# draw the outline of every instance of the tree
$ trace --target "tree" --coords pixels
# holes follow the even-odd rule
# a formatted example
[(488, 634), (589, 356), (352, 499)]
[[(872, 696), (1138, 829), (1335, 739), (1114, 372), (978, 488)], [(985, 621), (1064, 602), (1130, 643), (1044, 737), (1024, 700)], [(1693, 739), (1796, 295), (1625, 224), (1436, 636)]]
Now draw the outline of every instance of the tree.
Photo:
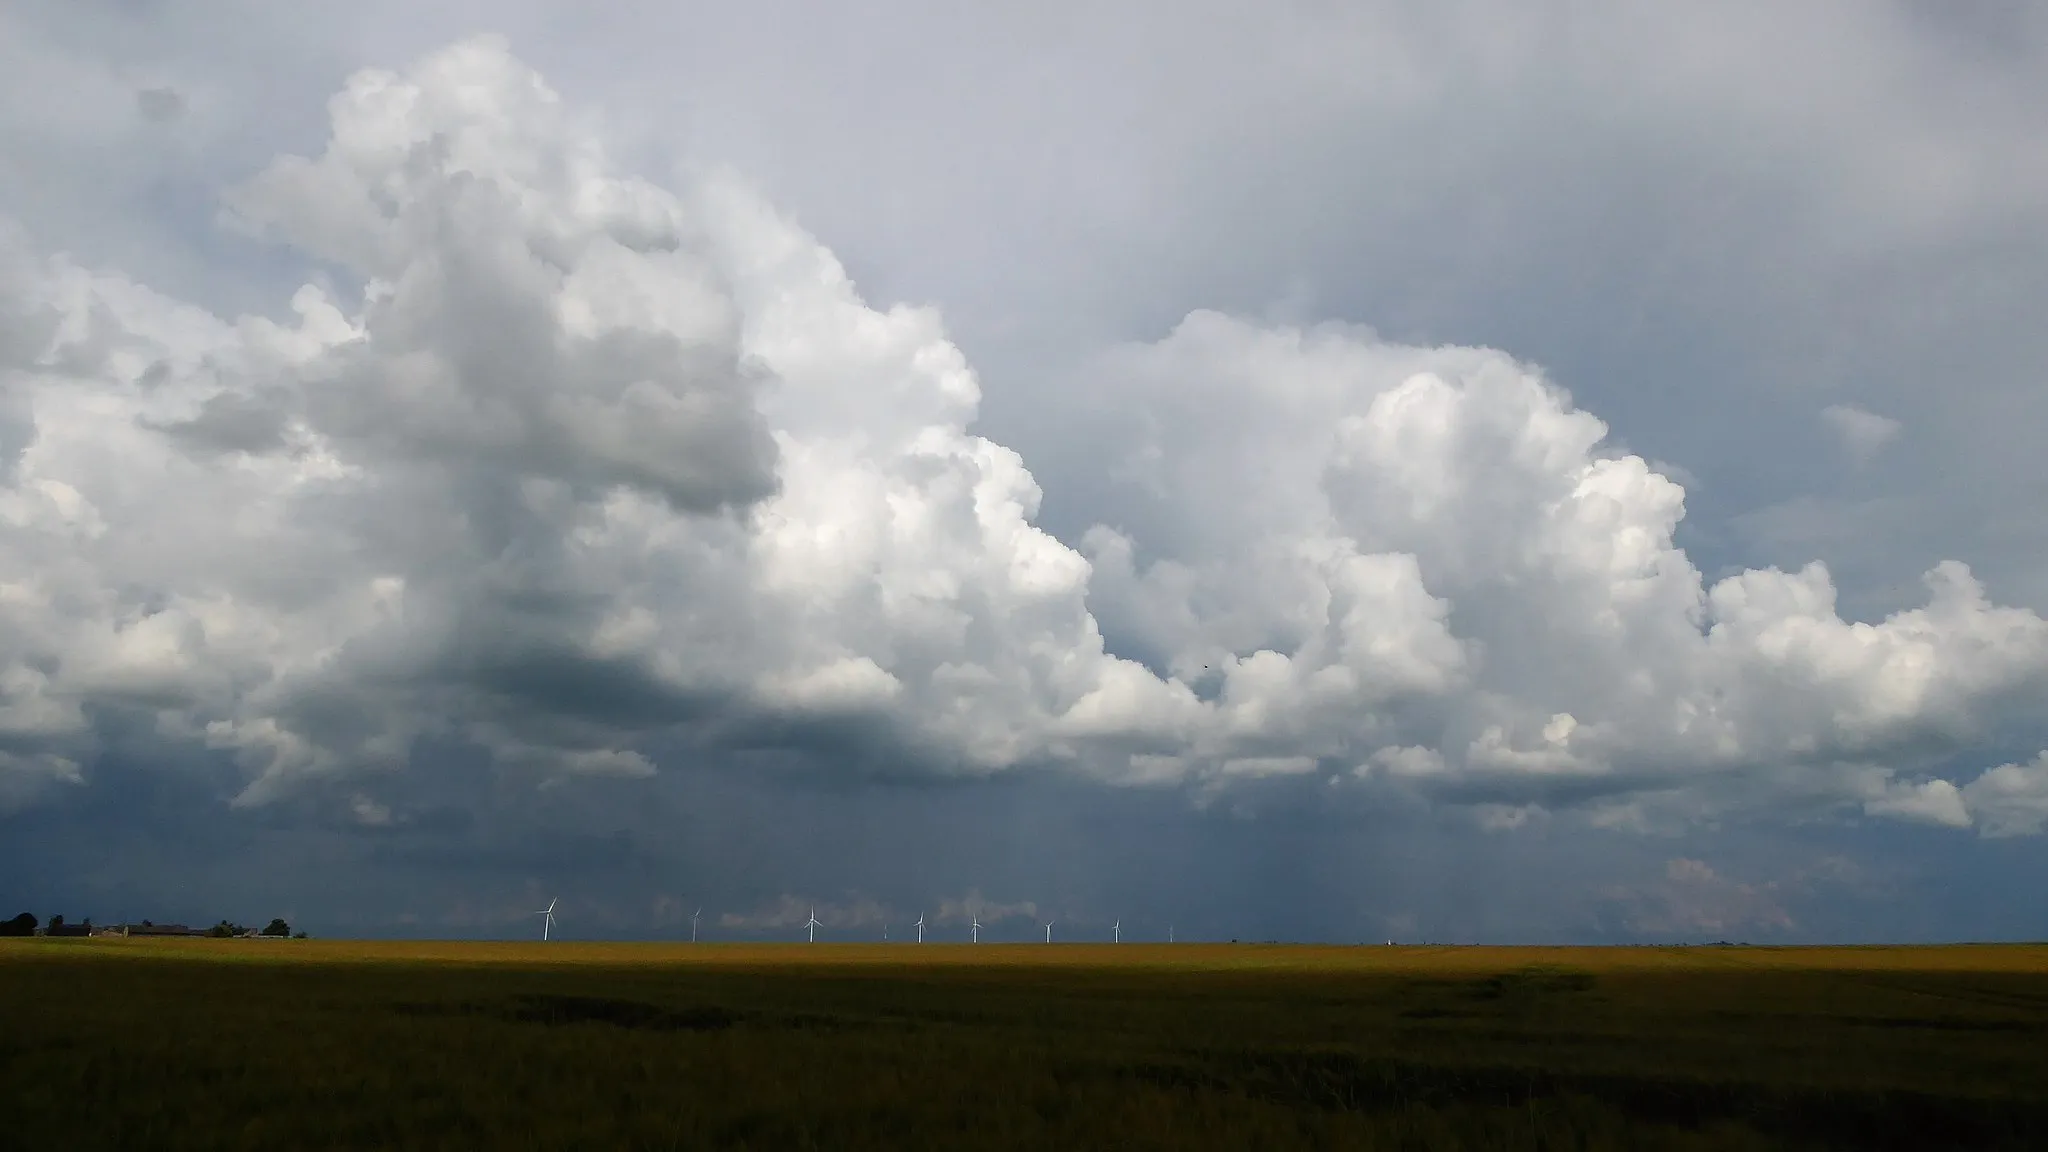
[(289, 937), (291, 933), (290, 927), (283, 918), (274, 918), (263, 930), (261, 934), (268, 937)]
[(229, 938), (241, 936), (246, 934), (246, 929), (227, 920), (223, 919), (208, 931), (207, 935), (216, 938)]
[(308, 933), (302, 930), (295, 933), (292, 938), (301, 940), (308, 939)]
[(39, 922), (37, 917), (28, 912), (22, 912), (12, 919), (0, 924), (0, 935), (15, 936), (32, 936)]
[(50, 934), (54, 934), (65, 925), (65, 917), (61, 914), (55, 914), (48, 921), (46, 927)]

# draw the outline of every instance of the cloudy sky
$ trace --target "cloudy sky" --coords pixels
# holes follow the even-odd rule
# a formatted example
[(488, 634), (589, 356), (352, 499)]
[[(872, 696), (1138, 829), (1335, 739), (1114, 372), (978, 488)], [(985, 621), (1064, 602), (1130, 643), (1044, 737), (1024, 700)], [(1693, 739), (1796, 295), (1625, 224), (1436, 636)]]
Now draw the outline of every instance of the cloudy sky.
[(669, 937), (790, 938), (813, 907), (837, 939), (898, 937), (920, 913), (947, 939), (978, 909), (990, 938), (1125, 936), (1496, 941), (1991, 939), (2048, 934), (2048, 333), (2037, 313), (2048, 292), (2048, 15), (2031, 3), (1740, 2), (1700, 8), (1580, 1), (949, 4), (388, 2), (305, 8), (236, 0), (18, 0), (0, 7), (0, 740), (0, 896), (44, 915), (293, 922), (321, 934), (515, 936), (556, 896), (567, 936)]

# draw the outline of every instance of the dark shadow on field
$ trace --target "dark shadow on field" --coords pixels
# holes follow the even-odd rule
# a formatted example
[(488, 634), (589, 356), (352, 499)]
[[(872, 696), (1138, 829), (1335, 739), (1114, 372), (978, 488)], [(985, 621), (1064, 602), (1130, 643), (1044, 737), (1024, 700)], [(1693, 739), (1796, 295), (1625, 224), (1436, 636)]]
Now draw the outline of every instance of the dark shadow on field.
[(1289, 1107), (1368, 1113), (1416, 1109), (1441, 1110), (1475, 1106), (1526, 1111), (1545, 1127), (1562, 1118), (1618, 1112), (1631, 1125), (1699, 1130), (1737, 1128), (1802, 1147), (1918, 1150), (1944, 1148), (2029, 1147), (2048, 1133), (2048, 1104), (2032, 1101), (1955, 1100), (1915, 1092), (1838, 1090), (1820, 1093), (1767, 1085), (1644, 1076), (1557, 1073), (1527, 1066), (1444, 1067), (1336, 1053), (1217, 1054), (1200, 1064), (1158, 1065), (1133, 1070), (1134, 1076), (1191, 1092), (1241, 1092)]
[(332, 962), (222, 949), (230, 964), (142, 950), (23, 946), (0, 948), (0, 1103), (16, 1134), (50, 1147), (1165, 1148), (1884, 1149), (2048, 1148), (2048, 948), (1956, 970), (1898, 964), (1807, 966), (1794, 954), (1738, 958), (1638, 952), (1539, 964), (1514, 951), (1416, 954), (1388, 963), (1361, 951), (1325, 950), (1311, 963), (1270, 965), (1271, 949), (1141, 953), (1078, 950), (1042, 964), (917, 958), (801, 961), (768, 949), (662, 962)]
[(718, 1031), (739, 1025), (803, 1029), (830, 1029), (860, 1026), (858, 1021), (817, 1014), (773, 1014), (755, 1011), (736, 1011), (715, 1006), (671, 1008), (634, 1000), (570, 995), (524, 994), (498, 1002), (421, 1003), (401, 1002), (391, 1006), (406, 1015), (480, 1015), (515, 1022), (554, 1026), (589, 1024), (651, 1031)]
[(648, 1029), (658, 1031), (713, 1031), (731, 1027), (744, 1017), (738, 1013), (715, 1007), (672, 1009), (636, 1001), (583, 996), (524, 995), (497, 1004), (480, 1002), (441, 1003), (401, 1002), (391, 1006), (402, 1014), (428, 1016), (486, 1015), (503, 1019), (548, 1025), (595, 1023), (630, 1029)]

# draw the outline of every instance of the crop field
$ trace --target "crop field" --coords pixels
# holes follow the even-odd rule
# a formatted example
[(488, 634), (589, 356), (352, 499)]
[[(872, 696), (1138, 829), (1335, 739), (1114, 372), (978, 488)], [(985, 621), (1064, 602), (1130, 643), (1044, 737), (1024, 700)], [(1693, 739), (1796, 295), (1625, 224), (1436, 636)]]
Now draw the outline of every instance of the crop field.
[(0, 1143), (21, 1148), (408, 1148), (1233, 1149), (2048, 1148), (2048, 947), (1571, 949), (1149, 945), (631, 945), (99, 939), (0, 940)]

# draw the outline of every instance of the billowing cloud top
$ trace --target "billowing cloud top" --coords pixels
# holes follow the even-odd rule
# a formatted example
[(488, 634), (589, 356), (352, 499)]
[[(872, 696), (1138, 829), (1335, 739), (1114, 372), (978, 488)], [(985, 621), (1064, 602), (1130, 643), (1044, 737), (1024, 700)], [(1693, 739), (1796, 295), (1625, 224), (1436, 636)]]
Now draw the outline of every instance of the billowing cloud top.
[[(1926, 605), (1869, 624), (1842, 619), (1826, 569), (1740, 571), (1709, 585), (1675, 542), (1684, 490), (1638, 457), (1604, 448), (1607, 428), (1531, 367), (1490, 349), (1401, 347), (1355, 327), (1282, 328), (1196, 312), (1161, 340), (1096, 357), (1076, 421), (1122, 454), (1097, 525), (1071, 548), (1035, 525), (1041, 490), (1017, 453), (970, 432), (980, 398), (975, 376), (931, 309), (868, 307), (830, 253), (728, 176), (670, 189), (617, 172), (584, 124), (498, 41), (461, 42), (401, 74), (360, 72), (333, 101), (325, 151), (277, 160), (230, 197), (228, 220), (316, 260), (322, 272), (291, 299), (290, 320), (222, 319), (7, 236), (0, 257), (0, 796), (18, 805), (58, 781), (88, 782), (110, 725), (148, 723), (162, 741), (237, 758), (247, 773), (241, 804), (266, 804), (312, 781), (429, 769), (427, 750), (469, 746), (537, 779), (652, 773), (712, 752), (820, 771), (920, 776), (1063, 770), (1128, 784), (1299, 774), (1479, 806), (1494, 819), (1572, 803), (1611, 823), (1639, 823), (1785, 798), (2014, 834), (2039, 830), (2048, 811), (2048, 760), (1999, 766), (1961, 788), (1926, 768), (2013, 728), (2048, 690), (2048, 621), (1992, 602), (1959, 562), (1929, 572)], [(1865, 456), (1896, 434), (1894, 422), (1859, 411), (1837, 422)]]

